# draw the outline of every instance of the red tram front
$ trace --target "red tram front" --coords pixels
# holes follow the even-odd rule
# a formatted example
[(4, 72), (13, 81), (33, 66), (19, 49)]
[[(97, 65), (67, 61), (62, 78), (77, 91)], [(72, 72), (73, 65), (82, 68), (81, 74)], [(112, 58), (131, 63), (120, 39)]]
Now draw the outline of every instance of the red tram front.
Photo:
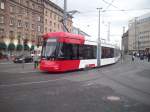
[(44, 41), (43, 43), (41, 57), (40, 66), (40, 70), (44, 71), (57, 72), (67, 71), (79, 69), (79, 66), (80, 62), (78, 57), (78, 53), (74, 51), (77, 51), (77, 46), (82, 45), (84, 42), (84, 37), (79, 35), (75, 35), (70, 33), (60, 32), (55, 32), (53, 33), (49, 33), (43, 36)]

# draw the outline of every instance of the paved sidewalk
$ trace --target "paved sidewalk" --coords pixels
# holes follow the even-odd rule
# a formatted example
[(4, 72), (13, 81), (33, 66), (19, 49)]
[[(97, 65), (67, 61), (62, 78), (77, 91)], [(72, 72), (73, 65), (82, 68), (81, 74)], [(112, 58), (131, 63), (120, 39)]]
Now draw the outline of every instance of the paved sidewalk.
[(6, 59), (0, 59), (0, 64), (14, 63), (13, 62), (13, 61)]
[(147, 59), (142, 60), (141, 61), (139, 57), (135, 57), (135, 59), (136, 60), (132, 61), (132, 56), (130, 55), (125, 55), (123, 62), (124, 63), (131, 63), (129, 62), (134, 63), (139, 63), (140, 64), (141, 63), (150, 64), (150, 61), (149, 63)]
[(9, 63), (6, 62), (4, 63), (0, 63), (0, 70), (1, 72), (14, 73), (25, 73), (38, 72), (39, 71), (38, 67), (37, 69), (34, 69), (34, 63), (24, 63), (24, 68), (22, 63), (16, 64), (12, 62), (7, 62)]

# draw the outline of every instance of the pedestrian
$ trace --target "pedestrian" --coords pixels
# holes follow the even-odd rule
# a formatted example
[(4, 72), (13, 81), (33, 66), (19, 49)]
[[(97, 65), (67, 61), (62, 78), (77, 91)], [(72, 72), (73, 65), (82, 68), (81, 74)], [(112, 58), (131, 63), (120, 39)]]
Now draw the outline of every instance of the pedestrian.
[(132, 60), (133, 62), (135, 57), (133, 53), (132, 55)]
[(142, 52), (140, 55), (140, 60), (144, 60), (144, 54)]
[(147, 56), (148, 60), (149, 63), (150, 61), (150, 51)]
[(33, 58), (34, 62), (34, 68), (35, 70), (38, 66), (38, 62), (39, 58), (37, 52), (35, 52), (35, 54)]

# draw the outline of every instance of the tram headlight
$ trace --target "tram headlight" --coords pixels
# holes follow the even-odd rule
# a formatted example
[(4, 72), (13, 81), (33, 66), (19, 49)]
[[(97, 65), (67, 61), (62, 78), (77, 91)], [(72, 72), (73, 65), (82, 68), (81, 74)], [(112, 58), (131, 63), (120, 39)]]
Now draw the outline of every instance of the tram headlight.
[(56, 70), (60, 69), (61, 68), (57, 65), (57, 66), (52, 67)]

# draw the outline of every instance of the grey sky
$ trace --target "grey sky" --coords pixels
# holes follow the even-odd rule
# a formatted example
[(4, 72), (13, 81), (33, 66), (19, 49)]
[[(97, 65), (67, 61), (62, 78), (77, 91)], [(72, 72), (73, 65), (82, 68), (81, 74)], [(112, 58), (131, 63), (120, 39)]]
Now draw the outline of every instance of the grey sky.
[[(77, 10), (81, 13), (77, 14), (75, 14), (74, 17), (73, 21), (74, 23), (73, 25), (80, 28), (86, 32), (93, 36), (93, 38), (97, 38), (98, 18), (98, 10), (96, 10), (96, 8), (101, 7), (105, 10), (130, 10), (128, 11), (108, 11), (101, 13), (101, 38), (107, 39), (108, 22), (110, 22), (110, 35), (113, 35), (109, 38), (114, 41), (120, 41), (122, 33), (123, 32), (122, 27), (125, 26), (127, 30), (128, 25), (128, 21), (133, 18), (144, 14), (148, 12), (150, 12), (150, 9), (148, 10), (136, 10), (139, 9), (150, 8), (150, 4), (150, 0), (67, 0), (68, 10), (68, 11), (73, 10)], [(50, 0), (58, 4), (63, 8), (63, 0)], [(111, 6), (108, 8), (106, 8), (110, 5), (105, 2), (111, 3), (113, 1), (113, 6)], [(116, 7), (118, 8), (115, 8)]]

